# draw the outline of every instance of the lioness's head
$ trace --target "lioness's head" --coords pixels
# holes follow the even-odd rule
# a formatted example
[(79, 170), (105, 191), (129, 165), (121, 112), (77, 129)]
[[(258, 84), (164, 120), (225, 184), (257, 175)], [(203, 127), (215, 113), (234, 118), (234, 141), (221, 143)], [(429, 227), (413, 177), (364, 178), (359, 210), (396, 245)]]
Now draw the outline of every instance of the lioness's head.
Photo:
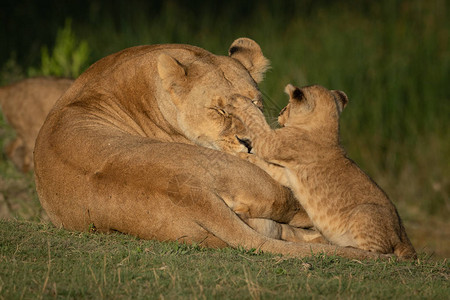
[(301, 88), (289, 84), (285, 87), (285, 91), (289, 96), (289, 103), (279, 114), (278, 121), (281, 126), (295, 126), (307, 130), (325, 129), (330, 127), (334, 128), (338, 128), (339, 118), (340, 114), (348, 102), (348, 98), (344, 92), (335, 90), (330, 90), (318, 85), (309, 86)]
[(240, 120), (228, 114), (213, 104), (218, 97), (232, 101), (229, 95), (238, 94), (251, 99), (258, 107), (262, 108), (262, 97), (257, 85), (263, 78), (265, 72), (269, 66), (269, 61), (263, 56), (260, 46), (255, 42), (247, 38), (240, 38), (233, 42), (229, 49), (229, 56), (218, 56), (205, 52), (198, 53), (194, 60), (183, 57), (176, 57), (169, 52), (160, 54), (158, 58), (157, 65), (163, 88), (170, 94), (171, 104), (160, 104), (161, 111), (172, 125), (180, 130), (189, 139), (199, 145), (231, 153), (248, 151), (247, 147), (236, 139), (236, 135), (246, 137), (246, 128)]

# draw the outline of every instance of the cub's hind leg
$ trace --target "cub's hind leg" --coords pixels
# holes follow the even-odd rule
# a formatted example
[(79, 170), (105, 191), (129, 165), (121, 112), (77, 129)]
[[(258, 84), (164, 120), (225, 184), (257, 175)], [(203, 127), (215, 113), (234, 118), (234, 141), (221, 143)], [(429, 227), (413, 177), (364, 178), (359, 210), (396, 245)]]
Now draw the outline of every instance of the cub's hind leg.
[(400, 242), (399, 231), (399, 225), (393, 217), (392, 212), (389, 208), (375, 204), (360, 204), (352, 210), (351, 217), (347, 224), (357, 248), (368, 251), (386, 254), (394, 252), (394, 245)]

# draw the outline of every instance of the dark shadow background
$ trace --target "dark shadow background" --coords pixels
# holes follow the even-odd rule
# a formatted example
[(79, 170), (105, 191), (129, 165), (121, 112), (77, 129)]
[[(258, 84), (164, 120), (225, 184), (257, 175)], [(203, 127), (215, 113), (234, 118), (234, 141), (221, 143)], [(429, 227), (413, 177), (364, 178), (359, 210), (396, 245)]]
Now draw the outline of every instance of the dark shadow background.
[[(34, 65), (39, 62), (41, 46), (46, 45), (50, 48), (54, 42), (56, 29), (62, 26), (67, 18), (72, 19), (74, 27), (83, 39), (83, 31), (94, 30), (108, 22), (112, 25), (111, 29), (119, 30), (125, 28), (127, 24), (132, 22), (137, 12), (144, 14), (148, 19), (159, 18), (166, 7), (176, 7), (177, 15), (173, 21), (194, 31), (200, 31), (205, 29), (199, 19), (205, 16), (212, 20), (226, 20), (230, 28), (239, 28), (255, 18), (265, 23), (264, 17), (260, 16), (261, 11), (269, 12), (271, 16), (287, 23), (293, 18), (306, 18), (318, 9), (332, 5), (336, 5), (338, 10), (342, 7), (350, 7), (364, 14), (384, 10), (372, 1), (342, 1), (320, 0), (305, 0), (301, 1), (289, 0), (280, 1), (276, 0), (263, 1), (253, 0), (204, 1), (196, 0), (184, 1), (180, 0), (148, 1), (130, 0), (126, 1), (112, 0), (42, 0), (38, 1), (30, 0), (3, 0), (0, 5), (0, 67), (12, 56), (23, 66)], [(182, 38), (172, 37), (169, 42), (183, 42)], [(99, 59), (100, 53), (94, 53), (93, 59)], [(215, 34), (222, 34), (220, 26)], [(394, 5), (399, 5), (396, 0)]]

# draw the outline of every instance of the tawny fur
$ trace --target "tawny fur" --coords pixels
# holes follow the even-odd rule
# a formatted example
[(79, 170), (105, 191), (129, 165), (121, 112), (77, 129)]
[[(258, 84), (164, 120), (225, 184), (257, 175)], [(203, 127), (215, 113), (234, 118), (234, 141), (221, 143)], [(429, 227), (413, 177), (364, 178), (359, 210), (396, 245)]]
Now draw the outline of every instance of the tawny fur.
[(269, 127), (260, 111), (247, 99), (236, 95), (234, 103), (225, 110), (240, 118), (249, 129), (250, 139), (255, 155), (243, 155), (265, 170), (276, 180), (292, 189), (296, 197), (307, 212), (316, 228), (333, 244), (345, 247), (352, 247), (379, 253), (395, 253), (398, 257), (407, 259), (416, 257), (416, 253), (407, 236), (396, 208), (383, 191), (352, 161), (348, 158), (339, 143), (339, 116), (348, 101), (346, 94), (339, 91), (331, 91), (319, 86), (306, 87), (301, 89), (288, 85), (285, 90), (290, 96), (289, 105), (280, 113), (279, 122), (284, 127), (274, 130)]
[(0, 104), (1, 110), (6, 119), (16, 133), (16, 138), (6, 146), (6, 153), (18, 169), (23, 172), (27, 172), (33, 169), (33, 151), (37, 135), (48, 113), (56, 101), (70, 86), (74, 81), (70, 79), (46, 77), (37, 77), (23, 80), (8, 86), (0, 87)]
[(243, 222), (230, 207), (249, 218), (264, 218), (286, 223), (306, 215), (291, 193), (254, 165), (228, 153), (247, 152), (247, 148), (236, 141), (235, 135), (246, 136), (247, 130), (240, 121), (212, 105), (214, 99), (236, 93), (260, 105), (261, 95), (256, 84), (267, 68), (267, 62), (256, 43), (248, 39), (238, 39), (231, 45), (230, 50), (238, 44), (229, 57), (214, 55), (202, 49), (187, 45), (158, 45), (129, 48), (100, 60), (83, 73), (57, 102), (47, 118), (37, 138), (34, 157), (36, 185), (40, 201), (54, 225), (72, 230), (85, 230), (93, 226), (100, 231), (106, 232), (115, 230), (148, 239), (194, 242), (210, 247), (241, 246), (247, 249), (256, 248), (269, 252), (291, 254), (300, 257), (320, 252), (358, 258), (375, 258), (380, 256), (359, 250), (326, 245), (287, 242), (270, 238), (256, 232)]

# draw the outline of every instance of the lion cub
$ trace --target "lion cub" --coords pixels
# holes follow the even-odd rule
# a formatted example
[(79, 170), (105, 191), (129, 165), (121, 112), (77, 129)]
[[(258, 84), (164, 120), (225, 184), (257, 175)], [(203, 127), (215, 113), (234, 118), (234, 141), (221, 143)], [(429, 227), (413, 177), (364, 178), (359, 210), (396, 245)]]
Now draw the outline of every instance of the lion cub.
[(290, 187), (310, 217), (315, 227), (332, 243), (341, 246), (348, 246), (381, 253), (393, 253), (402, 259), (416, 258), (416, 253), (406, 234), (405, 230), (395, 207), (385, 194), (346, 154), (339, 144), (339, 115), (349, 100), (342, 91), (330, 91), (320, 86), (311, 86), (300, 89), (288, 84), (284, 90), (290, 95), (289, 104), (282, 110), (278, 119), (282, 128), (273, 130), (267, 124), (263, 115), (248, 99), (236, 97), (233, 107), (226, 107), (229, 113), (234, 114), (249, 128), (251, 144), (255, 155), (248, 155), (247, 158), (265, 170), (282, 184)]

